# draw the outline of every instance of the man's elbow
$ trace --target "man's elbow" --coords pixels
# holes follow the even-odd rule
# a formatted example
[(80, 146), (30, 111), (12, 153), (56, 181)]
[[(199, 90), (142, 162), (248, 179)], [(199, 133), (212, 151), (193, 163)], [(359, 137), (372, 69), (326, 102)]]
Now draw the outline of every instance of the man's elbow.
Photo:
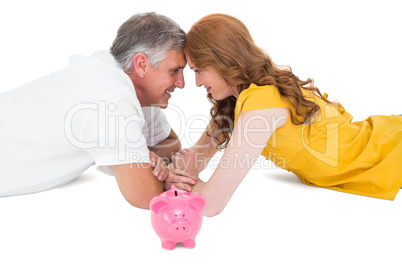
[(157, 194), (153, 195), (155, 196), (143, 198), (139, 198), (134, 196), (124, 196), (125, 200), (131, 205), (138, 208), (145, 209), (150, 209), (149, 205), (153, 197), (159, 195)]
[(156, 188), (152, 190), (154, 191), (145, 191), (141, 193), (124, 193), (123, 196), (128, 203), (133, 206), (138, 208), (145, 209), (150, 209), (150, 205), (149, 207), (151, 201), (154, 197), (159, 195), (163, 192), (163, 188)]
[(124, 197), (127, 202), (131, 205), (138, 208), (145, 209), (149, 209), (149, 206), (150, 200), (137, 200), (136, 198), (130, 197)]
[(147, 163), (141, 163), (139, 164), (127, 164), (112, 166), (113, 171), (119, 188), (121, 193), (128, 203), (136, 207), (145, 209), (149, 209), (149, 205), (152, 198), (162, 193), (164, 189), (164, 183), (156, 179), (152, 172), (152, 167)]

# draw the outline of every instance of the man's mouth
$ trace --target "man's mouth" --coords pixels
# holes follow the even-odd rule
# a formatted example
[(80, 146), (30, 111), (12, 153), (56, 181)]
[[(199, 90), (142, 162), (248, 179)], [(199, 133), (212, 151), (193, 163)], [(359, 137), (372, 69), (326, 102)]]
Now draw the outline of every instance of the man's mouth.
[(167, 90), (165, 92), (170, 96), (172, 96), (172, 93), (175, 91), (171, 91)]

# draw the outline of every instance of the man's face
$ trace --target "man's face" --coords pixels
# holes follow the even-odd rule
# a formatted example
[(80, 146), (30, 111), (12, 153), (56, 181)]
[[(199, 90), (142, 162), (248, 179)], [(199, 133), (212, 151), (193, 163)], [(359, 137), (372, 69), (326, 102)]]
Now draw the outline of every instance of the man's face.
[(186, 61), (183, 52), (176, 50), (169, 50), (166, 55), (166, 58), (161, 62), (157, 68), (150, 65), (144, 78), (142, 86), (142, 100), (141, 102), (142, 106), (158, 106), (163, 109), (167, 108), (169, 100), (176, 87), (180, 88), (184, 88), (185, 83), (184, 81), (183, 70), (186, 65)]

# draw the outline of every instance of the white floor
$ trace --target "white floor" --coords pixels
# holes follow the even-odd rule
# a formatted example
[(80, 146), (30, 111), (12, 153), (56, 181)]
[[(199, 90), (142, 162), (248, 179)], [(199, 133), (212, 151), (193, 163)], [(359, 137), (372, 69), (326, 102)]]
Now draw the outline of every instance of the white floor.
[[(276, 170), (252, 170), (238, 190), (224, 212), (214, 218), (205, 218), (194, 249), (186, 249), (179, 245), (173, 252), (162, 249), (159, 241), (150, 224), (150, 211), (133, 208), (121, 196), (113, 178), (90, 169), (76, 180), (62, 187), (41, 193), (0, 199), (1, 218), (0, 223), (0, 267), (173, 267), (190, 264), (194, 267), (234, 267), (302, 267), (400, 267), (400, 259), (402, 235), (402, 200), (399, 195), (394, 202), (351, 195), (303, 185), (293, 174)], [(205, 178), (209, 170), (200, 175)]]

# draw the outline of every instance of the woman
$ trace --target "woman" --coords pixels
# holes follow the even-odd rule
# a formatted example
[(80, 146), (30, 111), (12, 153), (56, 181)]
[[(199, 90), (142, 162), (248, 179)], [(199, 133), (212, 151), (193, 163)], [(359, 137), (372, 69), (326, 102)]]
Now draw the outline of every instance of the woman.
[[(193, 178), (183, 176), (173, 168), (165, 184), (167, 188), (172, 184), (185, 189), (201, 193), (207, 198), (207, 205), (204, 211), (205, 215), (212, 216), (222, 211), (258, 156), (263, 155), (280, 167), (296, 174), (303, 183), (360, 195), (393, 200), (402, 184), (402, 116), (372, 116), (361, 122), (351, 122), (352, 117), (340, 104), (327, 101), (327, 94), (322, 95), (311, 79), (304, 81), (295, 76), (290, 69), (281, 69), (256, 45), (244, 24), (234, 17), (222, 14), (214, 14), (205, 17), (193, 25), (186, 37), (185, 53), (189, 66), (195, 73), (197, 86), (204, 86), (213, 105), (211, 109), (212, 120), (199, 141), (189, 150), (183, 150), (173, 157), (174, 164), (180, 169), (184, 169), (193, 174)], [(206, 184), (197, 179), (197, 172), (201, 171), (218, 149), (225, 149), (220, 164)]]

